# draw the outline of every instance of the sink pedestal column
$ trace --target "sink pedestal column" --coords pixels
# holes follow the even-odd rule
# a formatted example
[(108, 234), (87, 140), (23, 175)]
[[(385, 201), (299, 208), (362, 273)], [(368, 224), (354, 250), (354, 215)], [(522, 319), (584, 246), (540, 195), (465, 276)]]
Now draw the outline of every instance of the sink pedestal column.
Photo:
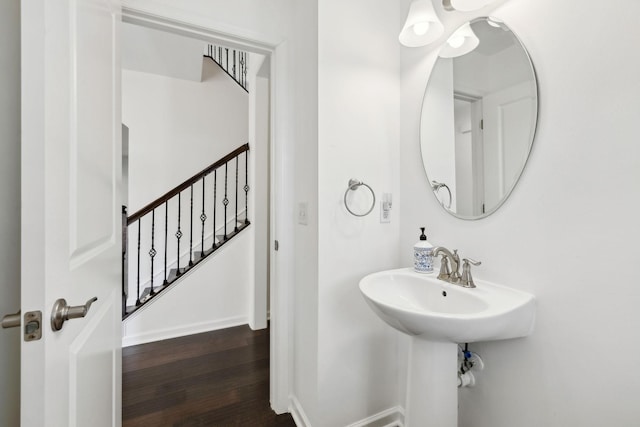
[(405, 423), (405, 427), (457, 427), (458, 413), (457, 363), (458, 345), (454, 343), (429, 341), (415, 336), (412, 339), (409, 361)]

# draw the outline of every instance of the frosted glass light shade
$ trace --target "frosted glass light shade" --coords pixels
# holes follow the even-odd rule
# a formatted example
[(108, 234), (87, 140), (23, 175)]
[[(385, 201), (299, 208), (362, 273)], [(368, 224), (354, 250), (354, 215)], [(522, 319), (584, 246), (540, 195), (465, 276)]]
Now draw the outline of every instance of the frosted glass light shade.
[(415, 0), (411, 3), (408, 15), (403, 28), (399, 36), (400, 43), (408, 47), (417, 47), (426, 45), (433, 42), (441, 36), (444, 31), (444, 27), (436, 16), (431, 0)]
[(469, 21), (452, 34), (439, 52), (439, 56), (443, 58), (451, 58), (464, 55), (475, 49), (479, 44), (479, 40), (471, 28)]
[(479, 9), (485, 6), (494, 1), (495, 0), (450, 0), (451, 6), (455, 9), (459, 11), (471, 11)]

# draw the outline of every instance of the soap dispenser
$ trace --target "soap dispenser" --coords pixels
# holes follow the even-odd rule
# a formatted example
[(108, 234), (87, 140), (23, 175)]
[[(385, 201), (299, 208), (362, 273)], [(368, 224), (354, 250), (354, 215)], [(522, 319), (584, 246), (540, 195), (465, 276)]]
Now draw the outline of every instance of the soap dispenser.
[(427, 241), (427, 237), (425, 234), (425, 227), (420, 227), (421, 233), (418, 242), (414, 246), (414, 270), (419, 273), (433, 273), (433, 246)]

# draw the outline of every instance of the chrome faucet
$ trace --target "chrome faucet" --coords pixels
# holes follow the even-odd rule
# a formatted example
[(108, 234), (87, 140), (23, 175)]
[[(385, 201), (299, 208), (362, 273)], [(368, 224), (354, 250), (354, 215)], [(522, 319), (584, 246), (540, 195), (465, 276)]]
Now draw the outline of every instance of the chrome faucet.
[(463, 272), (461, 277), (460, 272), (460, 258), (456, 250), (452, 252), (445, 248), (438, 246), (433, 249), (432, 254), (434, 257), (442, 255), (440, 272), (437, 277), (439, 279), (453, 284), (457, 284), (469, 288), (474, 288), (475, 286), (471, 272), (470, 264), (475, 265), (480, 265), (480, 262), (468, 258), (463, 259)]

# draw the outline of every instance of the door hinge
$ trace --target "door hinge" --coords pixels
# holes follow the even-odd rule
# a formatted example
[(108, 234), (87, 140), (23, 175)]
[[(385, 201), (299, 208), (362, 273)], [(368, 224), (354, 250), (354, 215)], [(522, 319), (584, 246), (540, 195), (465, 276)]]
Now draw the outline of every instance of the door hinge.
[(275, 251), (278, 251), (279, 249), (279, 244), (278, 240), (275, 240), (274, 243), (274, 247)]
[(484, 128), (484, 121), (482, 118), (480, 121), (480, 129), (483, 130)]

